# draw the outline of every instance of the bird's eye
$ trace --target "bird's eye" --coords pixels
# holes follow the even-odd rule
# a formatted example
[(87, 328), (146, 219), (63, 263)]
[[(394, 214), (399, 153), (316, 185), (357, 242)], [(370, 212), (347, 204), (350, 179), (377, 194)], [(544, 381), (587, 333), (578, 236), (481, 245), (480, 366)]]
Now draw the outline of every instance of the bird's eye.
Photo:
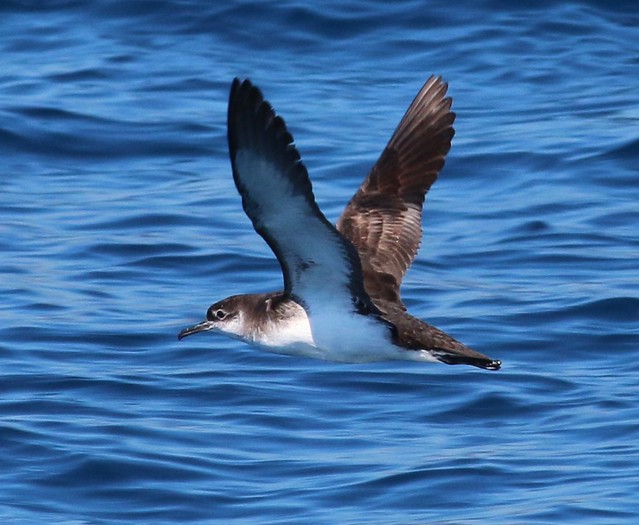
[(218, 321), (223, 320), (227, 318), (228, 314), (224, 309), (220, 308), (214, 308), (212, 307), (208, 309), (206, 317), (210, 321)]

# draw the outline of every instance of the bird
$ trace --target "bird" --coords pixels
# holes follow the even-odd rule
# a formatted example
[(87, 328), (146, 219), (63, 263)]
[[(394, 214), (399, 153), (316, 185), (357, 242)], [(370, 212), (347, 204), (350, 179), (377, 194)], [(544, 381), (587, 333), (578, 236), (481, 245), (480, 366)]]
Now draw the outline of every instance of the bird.
[(489, 370), (500, 370), (501, 362), (472, 349), (436, 327), (409, 314), (400, 294), (401, 281), (416, 256), (422, 240), (422, 210), (426, 194), (442, 169), (454, 135), (452, 98), (447, 96), (448, 84), (439, 76), (430, 76), (415, 97), (380, 156), (334, 226), (325, 216), (316, 203), (308, 173), (286, 124), (251, 80), (235, 78), (231, 85), (227, 117), (227, 135), (233, 178), (245, 211), (255, 230), (268, 244), (280, 264), (283, 276), (283, 289), (275, 292), (233, 295), (214, 303), (208, 308), (205, 320), (182, 330), (178, 335), (179, 340), (196, 333), (210, 331), (220, 333), (275, 353), (346, 363), (360, 363), (393, 360), (463, 364)]

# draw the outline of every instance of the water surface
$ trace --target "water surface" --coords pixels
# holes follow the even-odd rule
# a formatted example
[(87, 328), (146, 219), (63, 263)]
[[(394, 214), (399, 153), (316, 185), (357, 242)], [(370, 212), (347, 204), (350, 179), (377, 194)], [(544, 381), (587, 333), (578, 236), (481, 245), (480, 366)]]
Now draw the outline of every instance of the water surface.
[[(107, 1), (88, 5), (71, 0), (47, 3), (5, 1), (0, 9), (0, 248), (0, 464), (0, 521), (13, 524), (226, 523), (631, 523), (639, 519), (639, 285), (639, 163), (639, 17), (633, 2), (524, 2), (515, 7), (507, 2), (325, 2), (321, 7), (298, 0), (281, 2)], [(432, 72), (448, 79), (457, 117), (454, 143), (444, 171), (425, 202), (423, 249), (404, 282), (403, 293), (410, 310), (505, 364), (500, 372), (410, 363), (343, 365), (261, 353), (240, 343), (210, 334), (177, 343), (176, 332), (202, 317), (210, 303), (232, 293), (273, 290), (282, 286), (277, 262), (244, 215), (231, 178), (225, 135), (227, 92), (233, 76), (251, 77), (286, 119), (310, 171), (319, 205), (334, 221), (383, 148), (415, 93)]]

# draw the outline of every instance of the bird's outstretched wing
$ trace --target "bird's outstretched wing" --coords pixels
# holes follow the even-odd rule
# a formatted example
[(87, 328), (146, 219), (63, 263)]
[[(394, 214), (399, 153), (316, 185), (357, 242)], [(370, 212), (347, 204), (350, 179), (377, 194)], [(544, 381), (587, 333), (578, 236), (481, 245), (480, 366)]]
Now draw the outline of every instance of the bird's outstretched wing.
[(359, 254), (364, 274), (365, 289), (378, 307), (385, 302), (391, 302), (402, 306), (399, 290), (402, 279), (417, 254), (422, 236), (422, 206), (427, 192), (436, 179), (444, 164), (444, 159), (451, 146), (455, 114), (451, 111), (452, 99), (446, 96), (447, 84), (439, 77), (431, 76), (414, 99), (377, 162), (345, 209), (337, 224), (337, 229), (355, 245)]
[(356, 250), (323, 215), (315, 201), (307, 171), (282, 118), (276, 115), (272, 107), (263, 97), (259, 89), (248, 80), (235, 79), (231, 88), (228, 112), (228, 138), (234, 181), (242, 197), (243, 206), (255, 229), (266, 241), (276, 256), (283, 271), (285, 292), (296, 298), (310, 313), (330, 304), (333, 309), (367, 314), (378, 312), (364, 288), (360, 261)]

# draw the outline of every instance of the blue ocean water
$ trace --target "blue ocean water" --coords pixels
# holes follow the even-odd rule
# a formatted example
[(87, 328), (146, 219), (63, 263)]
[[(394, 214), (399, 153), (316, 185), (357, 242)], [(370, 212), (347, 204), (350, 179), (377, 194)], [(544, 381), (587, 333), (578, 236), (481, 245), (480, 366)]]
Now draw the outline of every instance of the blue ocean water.
[[(478, 2), (333, 0), (319, 4), (299, 0), (234, 2), (111, 0), (97, 2), (8, 0), (0, 5), (0, 520), (9, 524), (251, 523), (402, 524), (415, 523), (636, 523), (639, 513), (639, 17), (635, 2)], [(417, 90), (431, 73), (444, 75), (457, 112), (456, 135), (445, 169), (425, 201), (423, 249), (404, 282), (403, 295), (412, 312), (504, 363), (501, 372), (411, 363), (343, 365), (263, 353), (211, 333), (177, 343), (178, 330), (201, 319), (210, 303), (233, 293), (276, 290), (282, 283), (277, 262), (244, 215), (231, 178), (225, 135), (227, 92), (233, 76), (251, 77), (286, 119), (311, 174), (318, 203), (334, 221), (382, 149)]]

